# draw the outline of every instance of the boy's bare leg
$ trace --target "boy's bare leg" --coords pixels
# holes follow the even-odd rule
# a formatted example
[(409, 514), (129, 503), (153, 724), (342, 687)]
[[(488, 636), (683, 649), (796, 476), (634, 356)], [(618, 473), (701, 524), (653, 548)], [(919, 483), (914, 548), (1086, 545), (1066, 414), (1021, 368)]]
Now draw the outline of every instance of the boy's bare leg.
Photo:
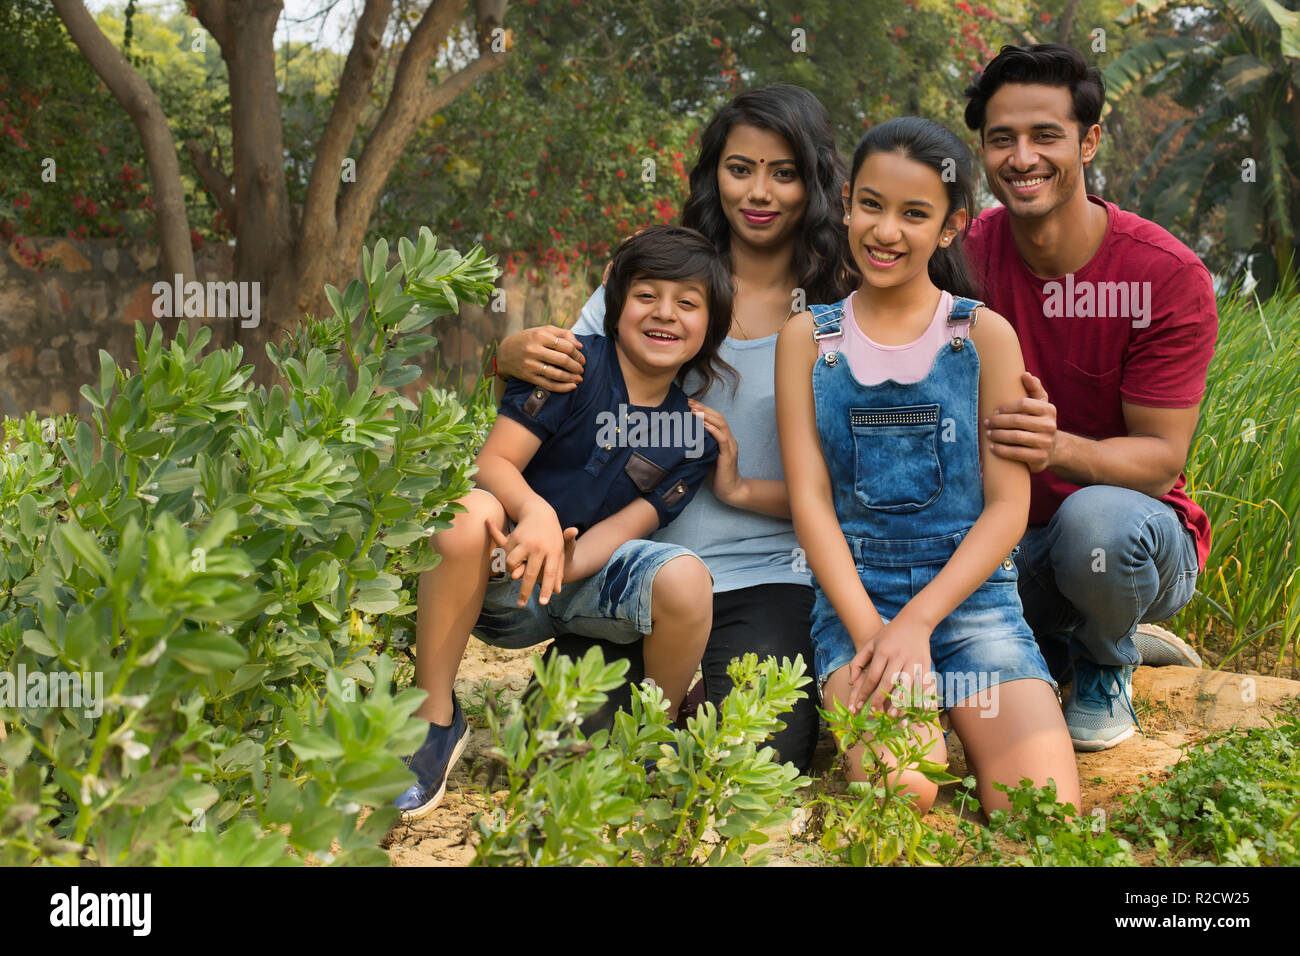
[(475, 490), (459, 501), (468, 511), (455, 516), (451, 528), (433, 535), (433, 545), (442, 558), (436, 567), (420, 574), (417, 599), (415, 684), (429, 694), (414, 716), (441, 725), (449, 725), (453, 717), (453, 690), (455, 678), (472, 629), (481, 612), (489, 575), (493, 542), (486, 529), (485, 521), (490, 520), (499, 528), (505, 521), (504, 509), (492, 494)]
[(656, 573), (652, 587), (652, 631), (645, 636), (643, 647), (644, 672), (647, 678), (653, 679), (669, 703), (668, 714), (673, 715), (685, 695), (700, 663), (712, 627), (712, 581), (706, 566), (695, 556), (681, 555), (666, 562)]

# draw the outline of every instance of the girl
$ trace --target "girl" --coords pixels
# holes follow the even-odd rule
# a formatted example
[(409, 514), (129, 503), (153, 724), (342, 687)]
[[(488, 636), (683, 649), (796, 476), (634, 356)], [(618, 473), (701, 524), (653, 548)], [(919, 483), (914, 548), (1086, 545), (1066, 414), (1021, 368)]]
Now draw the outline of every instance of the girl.
[[(800, 302), (832, 301), (848, 293), (846, 232), (839, 216), (839, 190), (847, 171), (837, 153), (828, 114), (811, 92), (795, 86), (774, 86), (742, 94), (724, 106), (704, 130), (681, 222), (709, 236), (722, 255), (736, 284), (734, 316), (719, 355), (739, 373), (739, 383), (721, 382), (698, 395), (695, 405), (721, 449), (711, 488), (704, 488), (674, 525), (653, 535), (654, 540), (679, 544), (699, 555), (713, 576), (713, 625), (702, 663), (706, 698), (718, 705), (732, 687), (725, 671), (731, 659), (747, 652), (812, 661), (809, 631), (813, 592), (790, 518), (776, 430), (773, 376), (777, 333)], [(584, 359), (574, 333), (600, 332), (605, 305), (604, 290), (597, 290), (572, 332), (549, 326), (523, 331), (501, 342), (497, 371), (560, 393), (582, 380)], [(810, 767), (819, 729), (815, 700), (799, 702), (772, 741), (780, 755), (805, 773)], [(581, 655), (587, 641), (563, 637), (555, 645), (566, 653)], [(688, 393), (702, 383), (694, 377), (687, 380)]]
[[(940, 703), (963, 742), (985, 811), (1009, 805), (992, 784), (1056, 780), (1058, 799), (1080, 805), (1076, 764), (1050, 674), (1023, 618), (1011, 554), (1027, 523), (1030, 477), (1025, 465), (992, 455), (977, 423), (999, 405), (1022, 396), (1023, 363), (1016, 335), (1007, 322), (975, 301), (959, 240), (970, 213), (970, 157), (963, 143), (942, 125), (909, 116), (870, 129), (857, 145), (843, 197), (850, 249), (863, 281), (845, 300), (795, 316), (778, 337), (776, 374), (778, 424), (795, 528), (815, 577), (812, 641), (822, 695), (859, 707), (884, 708), (891, 686), (922, 686), (937, 671)], [(901, 768), (895, 776), (927, 811), (938, 788), (915, 769)], [(848, 779), (862, 780), (861, 752), (848, 752)], [(932, 735), (928, 758), (943, 763), (947, 756), (941, 737)]]

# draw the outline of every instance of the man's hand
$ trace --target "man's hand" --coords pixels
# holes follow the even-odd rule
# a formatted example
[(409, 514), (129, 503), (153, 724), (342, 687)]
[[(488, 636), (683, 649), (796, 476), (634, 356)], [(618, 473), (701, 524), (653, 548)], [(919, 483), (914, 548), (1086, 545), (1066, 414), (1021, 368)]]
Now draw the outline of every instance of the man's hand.
[(1038, 473), (1051, 466), (1057, 449), (1058, 435), (1056, 420), (1056, 407), (1050, 402), (1041, 381), (1026, 371), (1021, 378), (1028, 396), (997, 408), (992, 416), (984, 421), (992, 452), (1002, 458), (1025, 463), (1031, 472)]
[(498, 376), (517, 378), (550, 391), (563, 393), (574, 390), (582, 379), (585, 358), (580, 342), (571, 330), (547, 325), (523, 330), (508, 337), (501, 342), (496, 355)]

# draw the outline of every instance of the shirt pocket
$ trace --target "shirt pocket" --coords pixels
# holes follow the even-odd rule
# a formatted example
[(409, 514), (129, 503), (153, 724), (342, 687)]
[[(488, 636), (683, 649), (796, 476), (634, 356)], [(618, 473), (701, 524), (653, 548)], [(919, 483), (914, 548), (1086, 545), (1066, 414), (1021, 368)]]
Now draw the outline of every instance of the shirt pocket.
[(1119, 407), (1119, 387), (1123, 369), (1118, 366), (1100, 371), (1090, 371), (1067, 359), (1063, 364), (1064, 376), (1071, 381), (1072, 394), (1064, 403), (1048, 397), (1057, 404), (1059, 427), (1068, 431), (1077, 429), (1088, 437), (1098, 438), (1113, 437), (1118, 423), (1122, 434), (1122, 420), (1116, 423), (1116, 413)]
[(853, 408), (849, 410), (855, 461), (855, 494), (861, 504), (868, 509), (892, 513), (909, 513), (918, 511), (937, 500), (943, 489), (942, 471), (938, 455), (939, 404), (875, 408)]

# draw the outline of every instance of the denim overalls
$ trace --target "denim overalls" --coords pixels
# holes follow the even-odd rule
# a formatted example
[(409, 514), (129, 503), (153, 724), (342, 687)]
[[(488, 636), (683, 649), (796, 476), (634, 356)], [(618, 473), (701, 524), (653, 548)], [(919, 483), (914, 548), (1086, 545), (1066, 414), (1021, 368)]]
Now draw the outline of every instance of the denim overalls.
[[(983, 511), (978, 425), (979, 357), (967, 334), (980, 302), (956, 296), (947, 322), (953, 338), (939, 350), (926, 377), (914, 383), (885, 382), (869, 386), (859, 384), (837, 347), (845, 303), (811, 307), (821, 352), (812, 372), (817, 427), (833, 491), (834, 507), (862, 583), (879, 614), (887, 623), (938, 574)], [(940, 706), (946, 709), (1001, 682), (1034, 676), (1055, 686), (1021, 610), (1015, 562), (1009, 555), (985, 582), (932, 631), (930, 648)], [(816, 668), (820, 683), (855, 656), (854, 644), (824, 592), (816, 582), (812, 635)]]

